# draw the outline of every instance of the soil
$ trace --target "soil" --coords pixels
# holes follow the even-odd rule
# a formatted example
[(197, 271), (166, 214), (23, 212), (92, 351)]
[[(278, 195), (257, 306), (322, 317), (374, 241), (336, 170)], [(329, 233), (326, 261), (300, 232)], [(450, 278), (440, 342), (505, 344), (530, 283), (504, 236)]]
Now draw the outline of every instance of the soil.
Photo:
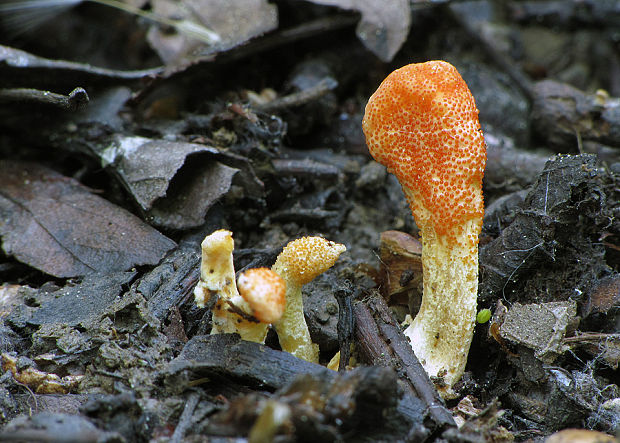
[[(138, 5), (143, 10), (185, 21), (191, 8), (219, 39), (206, 32), (199, 42), (180, 32), (175, 22), (158, 23), (94, 2), (70, 3), (52, 12), (43, 2), (28, 16), (0, 8), (0, 141), (0, 353), (0, 441), (191, 441), (540, 441), (565, 428), (589, 429), (610, 436), (620, 436), (620, 199), (620, 54), (616, 1), (403, 2), (243, 1), (233, 6), (215, 1), (186, 0), (181, 13), (162, 0)], [(419, 306), (422, 281), (418, 231), (398, 181), (369, 156), (360, 125), (367, 99), (390, 71), (406, 64), (443, 58), (457, 67), (475, 97), (487, 145), (484, 224), (480, 238), (478, 311), (489, 309), (491, 319), (477, 324), (466, 370), (453, 399), (440, 399), (441, 377), (429, 379), (403, 336), (401, 322)], [(281, 350), (276, 332), (270, 331), (264, 344), (245, 342), (233, 334), (211, 335), (211, 310), (194, 304), (193, 290), (200, 278), (201, 241), (218, 228), (233, 231), (235, 271), (272, 265), (285, 244), (300, 237), (318, 235), (347, 247), (333, 267), (303, 287), (305, 316), (313, 341), (320, 346), (320, 364), (303, 361)], [(325, 367), (338, 350), (343, 360), (338, 372)]]

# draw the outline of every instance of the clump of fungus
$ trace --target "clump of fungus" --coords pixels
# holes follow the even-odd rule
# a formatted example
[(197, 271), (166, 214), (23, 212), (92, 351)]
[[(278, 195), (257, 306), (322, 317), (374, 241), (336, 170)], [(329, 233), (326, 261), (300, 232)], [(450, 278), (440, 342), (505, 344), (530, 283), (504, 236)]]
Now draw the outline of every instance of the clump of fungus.
[(304, 360), (318, 362), (318, 346), (312, 342), (305, 319), (303, 311), (302, 286), (309, 282), (333, 266), (340, 254), (347, 249), (344, 245), (329, 241), (320, 237), (303, 237), (287, 244), (278, 257), (272, 269), (286, 281), (286, 307), (282, 318), (274, 324), (282, 349)]
[(279, 320), (284, 311), (286, 286), (284, 280), (274, 272), (266, 268), (250, 269), (240, 274), (238, 286), (235, 282), (235, 274), (233, 260), (234, 242), (231, 231), (219, 230), (204, 238), (202, 245), (201, 278), (194, 291), (195, 301), (199, 307), (203, 307), (215, 296), (212, 320), (212, 334), (225, 333), (238, 333), (244, 340), (263, 343), (268, 330), (269, 324)]
[(419, 313), (404, 332), (410, 339), (415, 353), (429, 375), (444, 379), (440, 392), (446, 398), (454, 395), (452, 387), (463, 373), (473, 334), (478, 283), (478, 236), (481, 230), (483, 215), (482, 179), (486, 160), (486, 150), (474, 99), (465, 82), (453, 66), (442, 60), (404, 66), (390, 74), (370, 98), (363, 118), (363, 128), (371, 155), (399, 179), (422, 237), (423, 297)]
[(225, 299), (229, 299), (238, 292), (234, 284), (234, 272), (233, 257), (234, 241), (232, 236), (232, 232), (225, 230), (218, 230), (205, 237), (201, 245), (202, 254), (201, 263), (201, 273), (200, 280), (194, 290), (195, 301), (198, 306), (202, 308), (206, 306), (207, 302), (215, 295)]

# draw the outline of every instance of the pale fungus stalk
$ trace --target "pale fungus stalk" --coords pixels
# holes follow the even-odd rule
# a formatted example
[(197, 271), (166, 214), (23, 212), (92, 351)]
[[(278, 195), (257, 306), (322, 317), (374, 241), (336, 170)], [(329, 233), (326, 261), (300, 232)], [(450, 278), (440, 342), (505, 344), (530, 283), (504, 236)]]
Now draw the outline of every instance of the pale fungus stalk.
[(363, 121), (363, 128), (371, 155), (396, 175), (404, 191), (422, 238), (423, 297), (419, 313), (404, 332), (410, 339), (415, 353), (429, 375), (436, 379), (439, 391), (446, 398), (454, 396), (452, 388), (463, 374), (473, 334), (478, 283), (478, 236), (482, 227), (483, 211), (482, 181), (486, 158), (486, 151), (474, 98), (456, 69), (446, 61), (433, 61), (408, 65), (395, 71), (388, 76), (369, 100)]
[(286, 281), (286, 307), (282, 318), (274, 324), (282, 349), (302, 359), (313, 362), (318, 362), (318, 346), (312, 342), (305, 319), (303, 309), (302, 287), (334, 265), (340, 254), (347, 249), (344, 245), (332, 242), (320, 237), (304, 237), (291, 242), (286, 246), (278, 257), (272, 269)]
[(238, 333), (244, 340), (263, 343), (268, 330), (269, 324), (279, 320), (283, 313), (285, 301), (285, 282), (274, 272), (266, 268), (250, 269), (239, 276), (239, 288), (235, 283), (235, 274), (233, 262), (234, 242), (231, 231), (219, 230), (204, 238), (202, 245), (201, 278), (194, 291), (195, 301), (199, 307), (203, 307), (215, 296), (212, 314), (212, 334), (225, 333)]
[(238, 294), (236, 286), (234, 284), (235, 279), (233, 259), (234, 239), (233, 241), (232, 232), (225, 230), (218, 230), (205, 237), (201, 245), (202, 254), (201, 261), (201, 273), (200, 280), (194, 290), (195, 301), (199, 308), (205, 307), (208, 301), (214, 296), (218, 296), (223, 299), (229, 299)]

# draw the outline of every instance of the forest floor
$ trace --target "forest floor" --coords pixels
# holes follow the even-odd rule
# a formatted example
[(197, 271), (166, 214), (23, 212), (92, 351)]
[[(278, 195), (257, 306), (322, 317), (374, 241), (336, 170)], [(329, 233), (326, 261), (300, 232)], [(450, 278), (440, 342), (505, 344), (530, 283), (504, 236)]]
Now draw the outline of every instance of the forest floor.
[[(0, 440), (61, 442), (210, 441), (539, 441), (569, 427), (597, 431), (576, 441), (620, 434), (620, 61), (620, 14), (615, 1), (378, 1), (154, 0), (136, 3), (140, 15), (93, 2), (41, 2), (0, 5), (0, 353)], [(398, 181), (369, 156), (361, 126), (366, 101), (389, 72), (406, 64), (440, 59), (454, 64), (475, 96), (488, 150), (484, 182), (485, 216), (480, 238), (478, 311), (490, 309), (491, 319), (476, 325), (466, 370), (453, 399), (441, 400), (434, 388), (442, 381), (428, 379), (404, 338), (400, 324), (419, 307), (422, 281), (418, 231)], [(201, 240), (220, 228), (233, 232), (235, 270), (271, 266), (286, 243), (303, 236), (319, 236), (347, 246), (334, 266), (304, 287), (304, 312), (313, 341), (320, 346), (320, 364), (306, 362), (280, 350), (276, 334), (270, 330), (265, 345), (243, 341), (233, 334), (211, 335), (211, 310), (195, 306), (193, 291), (200, 278)], [(324, 367), (337, 351), (353, 351), (346, 371), (335, 372)]]

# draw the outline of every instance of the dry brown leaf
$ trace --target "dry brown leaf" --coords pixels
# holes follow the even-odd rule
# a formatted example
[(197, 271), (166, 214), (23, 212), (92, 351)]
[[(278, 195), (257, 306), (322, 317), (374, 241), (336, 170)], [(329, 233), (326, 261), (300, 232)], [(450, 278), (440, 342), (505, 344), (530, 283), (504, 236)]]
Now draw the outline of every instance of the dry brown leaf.
[(58, 277), (74, 277), (96, 271), (105, 273), (126, 270), (138, 265), (156, 264), (175, 243), (125, 210), (91, 193), (76, 181), (37, 164), (5, 160), (0, 162), (0, 235), (5, 253), (46, 273)]
[(229, 191), (233, 177), (240, 170), (227, 166), (211, 156), (220, 155), (220, 150), (200, 144), (152, 139), (137, 136), (127, 137), (118, 136), (102, 154), (103, 162), (113, 164), (120, 179), (136, 201), (146, 213), (150, 222), (156, 226), (172, 229), (187, 229), (201, 225), (208, 210), (214, 203)]
[(390, 62), (406, 40), (410, 29), (411, 13), (408, 0), (309, 0), (314, 3), (339, 7), (339, 8), (359, 11), (362, 16), (356, 30), (357, 36), (367, 48), (383, 61)]
[(190, 37), (185, 34), (164, 32), (160, 27), (152, 27), (147, 37), (150, 44), (164, 62), (169, 64), (197, 52), (208, 52), (223, 51), (236, 46), (252, 38), (274, 29), (278, 26), (277, 7), (265, 0), (237, 0), (233, 2), (226, 0), (186, 0), (182, 2), (170, 0), (152, 0), (153, 10), (159, 15), (185, 21), (190, 25), (196, 23), (209, 29), (219, 36), (220, 40), (217, 44), (209, 47), (197, 40)]

